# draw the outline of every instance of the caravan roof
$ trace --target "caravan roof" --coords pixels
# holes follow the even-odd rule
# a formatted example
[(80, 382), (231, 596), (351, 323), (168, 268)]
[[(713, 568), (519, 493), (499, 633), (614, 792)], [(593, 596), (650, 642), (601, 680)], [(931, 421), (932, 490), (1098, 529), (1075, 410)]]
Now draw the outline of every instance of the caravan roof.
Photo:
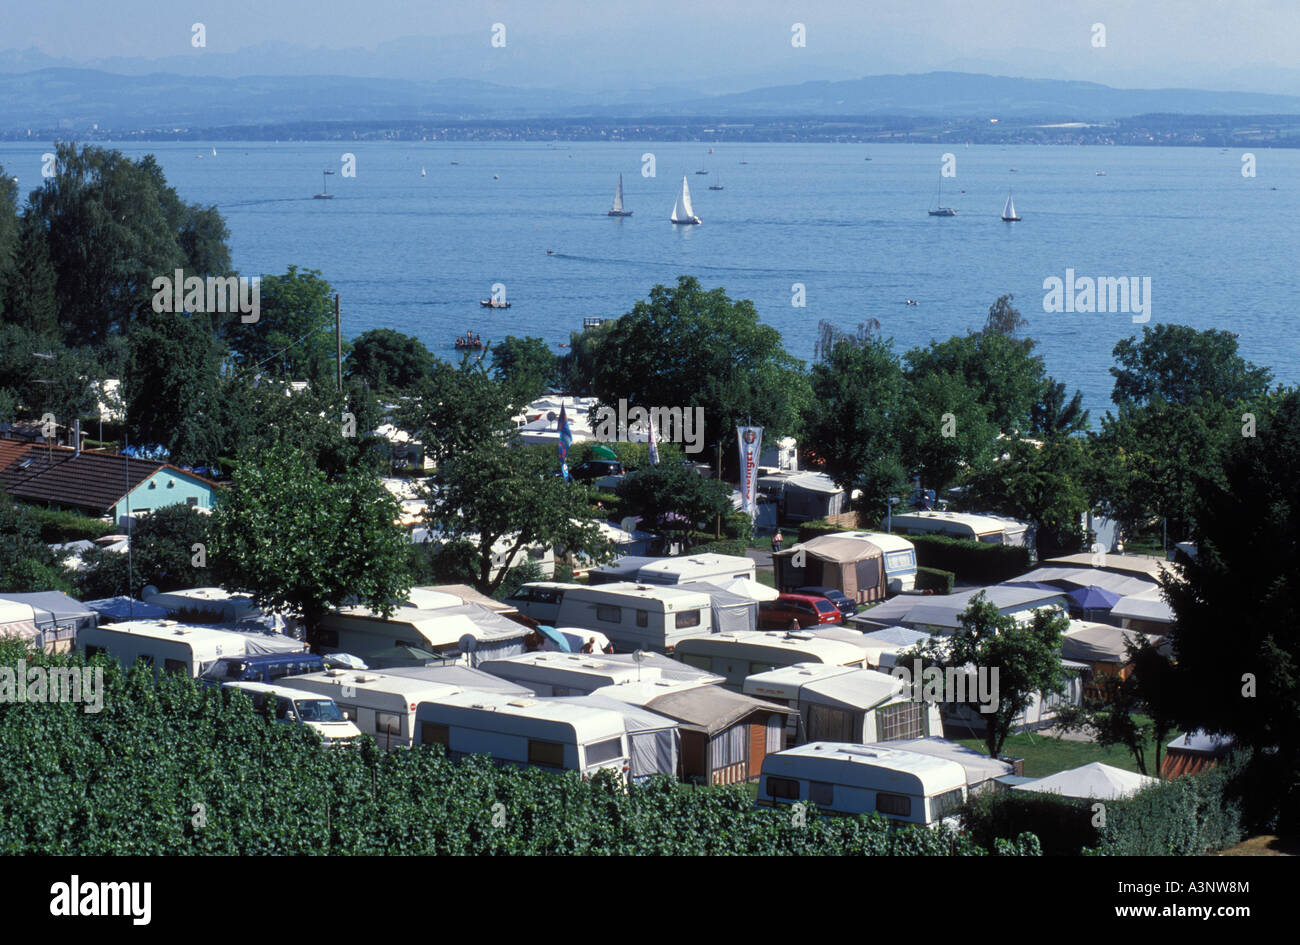
[[(794, 759), (807, 759), (826, 763), (826, 779), (841, 783), (853, 784), (861, 780), (874, 787), (888, 780), (888, 789), (895, 792), (932, 796), (967, 784), (965, 770), (954, 761), (916, 752), (882, 747), (828, 742), (813, 742), (771, 755), (764, 765), (764, 773), (780, 774), (785, 767), (798, 768), (803, 776), (815, 776), (817, 771), (804, 768)], [(833, 779), (829, 776), (832, 771), (837, 773)]]
[(855, 672), (854, 667), (805, 662), (801, 662), (750, 675), (746, 678), (742, 690), (744, 694), (764, 698), (775, 698), (789, 700), (797, 700), (800, 690), (814, 680)]
[(642, 566), (637, 573), (638, 581), (655, 584), (674, 584), (724, 575), (728, 577), (751, 577), (755, 571), (755, 562), (747, 557), (708, 553), (703, 553), (686, 556), (656, 559)]
[(711, 603), (710, 597), (704, 592), (689, 586), (682, 586), (625, 582), (616, 582), (585, 587), (576, 586), (586, 593), (582, 595), (574, 595), (574, 600), (583, 597), (594, 600), (603, 595), (615, 595), (620, 599), (634, 599), (661, 602), (666, 610), (691, 609), (708, 608)]
[(424, 679), (366, 671), (334, 670), (286, 677), (278, 681), (279, 685), (319, 692), (326, 692), (335, 698), (346, 687), (357, 692), (370, 692), (403, 697), (408, 703), (437, 699), (462, 692), (459, 686), (442, 684)]
[(810, 663), (802, 663), (752, 675), (746, 679), (743, 690), (745, 694), (760, 697), (788, 699), (792, 701), (812, 696), (817, 697), (811, 701), (854, 709), (871, 709), (895, 697), (904, 689), (902, 680), (882, 672), (852, 667)]
[(677, 644), (675, 651), (678, 656), (690, 653), (714, 656), (726, 656), (748, 648), (762, 648), (817, 658), (806, 661), (842, 665), (861, 662), (865, 657), (864, 649), (851, 643), (819, 636), (809, 631), (755, 631), (743, 633), (719, 633), (686, 637)]
[[(152, 639), (174, 641), (180, 640), (198, 646), (209, 645), (213, 646), (236, 647), (244, 642), (243, 635), (231, 630), (225, 630), (186, 624), (170, 620), (151, 620), (147, 621), (124, 621), (100, 625), (99, 630), (109, 630)], [(229, 655), (236, 655), (236, 650), (231, 650)]]
[(879, 548), (882, 552), (913, 551), (915, 547), (913, 543), (900, 535), (867, 531), (848, 531), (837, 533), (832, 533), (826, 537), (867, 541)]
[(603, 685), (615, 685), (627, 682), (654, 681), (660, 677), (659, 669), (609, 660), (598, 654), (575, 654), (551, 651), (547, 652), (535, 652), (482, 662), (479, 668), (492, 675), (517, 681), (521, 680), (553, 685), (585, 680), (596, 689)]
[(914, 512), (892, 515), (893, 527), (916, 530), (931, 533), (945, 533), (959, 536), (1012, 535), (1022, 533), (1028, 528), (1026, 524), (1015, 520), (998, 516), (944, 511), (919, 510)]
[(576, 699), (561, 700), (553, 699), (509, 698), (493, 693), (471, 692), (460, 692), (453, 694), (421, 700), (435, 705), (474, 712), (489, 712), (502, 717), (510, 717), (564, 724), (572, 728), (578, 743), (625, 733), (626, 725), (623, 715), (607, 708), (578, 704)]

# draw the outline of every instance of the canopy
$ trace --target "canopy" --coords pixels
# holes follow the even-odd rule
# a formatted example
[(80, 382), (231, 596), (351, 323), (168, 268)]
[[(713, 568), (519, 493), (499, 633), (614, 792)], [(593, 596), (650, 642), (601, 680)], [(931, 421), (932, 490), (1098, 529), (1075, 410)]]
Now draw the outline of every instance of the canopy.
[(1133, 630), (1125, 630), (1110, 625), (1073, 622), (1073, 627), (1063, 635), (1061, 652), (1063, 657), (1090, 663), (1109, 663), (1124, 664), (1128, 662), (1127, 640), (1137, 644), (1143, 640), (1154, 641), (1159, 640)]
[[(773, 554), (777, 587), (789, 591), (802, 586), (824, 586), (839, 590), (857, 603), (865, 603), (884, 599), (887, 593), (882, 549), (868, 541), (827, 535), (817, 537)], [(803, 561), (803, 566), (796, 566), (795, 561)]]
[(1117, 800), (1130, 797), (1145, 787), (1160, 783), (1158, 779), (1095, 762), (1080, 767), (1059, 772), (1053, 775), (1015, 786), (1013, 790), (1059, 794), (1063, 796), (1082, 799)]
[(558, 651), (566, 653), (573, 653), (568, 637), (557, 630), (553, 627), (539, 624), (537, 629), (545, 638), (551, 642)]
[(50, 626), (77, 626), (86, 621), (93, 625), (97, 620), (97, 612), (59, 590), (27, 593), (4, 593), (3, 600), (29, 605), (35, 613), (37, 625), (43, 628)]
[(578, 653), (594, 637), (597, 651), (603, 653), (611, 645), (608, 637), (600, 631), (590, 630), (582, 628), (554, 628), (567, 644), (568, 649), (562, 649), (559, 644), (548, 636), (543, 648), (544, 651)]
[(711, 603), (712, 628), (714, 633), (749, 632), (757, 629), (757, 602), (752, 598), (734, 593), (710, 582), (696, 581), (681, 586), (693, 589), (698, 589), (709, 596)]
[(715, 582), (717, 586), (734, 594), (746, 597), (758, 602), (774, 600), (780, 596), (780, 592), (757, 581), (746, 578), (734, 578)]
[(1089, 585), (1069, 592), (1069, 597), (1081, 608), (1085, 610), (1109, 610), (1122, 598), (1122, 594), (1094, 585)]
[(600, 459), (612, 461), (617, 461), (618, 457), (615, 451), (601, 443), (592, 448), (592, 457), (596, 459)]
[(738, 721), (757, 711), (787, 715), (797, 715), (797, 710), (746, 696), (718, 686), (698, 686), (690, 689), (667, 693), (646, 703), (647, 708), (676, 720), (684, 726), (707, 734), (711, 736), (730, 727)]
[(1012, 765), (960, 744), (940, 737), (931, 736), (921, 738), (898, 740), (881, 743), (880, 747), (916, 752), (957, 762), (965, 770), (968, 787), (975, 788), (992, 779), (1012, 774), (1014, 770)]

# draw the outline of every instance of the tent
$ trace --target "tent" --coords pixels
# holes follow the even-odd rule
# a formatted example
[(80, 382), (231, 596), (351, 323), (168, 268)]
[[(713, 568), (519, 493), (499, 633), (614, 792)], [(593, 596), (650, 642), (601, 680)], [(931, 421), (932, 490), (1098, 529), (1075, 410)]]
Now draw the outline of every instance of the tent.
[(1133, 630), (1126, 630), (1106, 624), (1087, 623), (1072, 620), (1072, 627), (1063, 634), (1061, 653), (1066, 658), (1092, 664), (1102, 663), (1120, 665), (1128, 664), (1127, 642), (1139, 643), (1143, 641), (1157, 642), (1159, 638), (1153, 638)]
[(676, 776), (679, 764), (681, 739), (677, 721), (645, 708), (602, 695), (553, 697), (552, 701), (616, 712), (624, 718), (628, 738), (630, 759), (628, 776), (635, 782), (659, 775)]
[[(558, 652), (581, 653), (590, 640), (595, 639), (594, 651), (604, 654), (611, 645), (608, 637), (599, 631), (582, 628), (550, 628), (558, 636), (558, 640), (545, 632), (543, 627), (539, 626), (538, 630), (543, 632), (544, 640), (542, 651)], [(560, 640), (564, 640), (564, 645), (560, 645)]]
[(632, 653), (603, 654), (601, 658), (605, 661), (621, 662), (659, 670), (659, 680), (680, 686), (689, 685), (716, 685), (725, 681), (725, 677), (684, 663), (662, 654), (643, 650), (639, 662)]
[[(885, 600), (887, 589), (882, 549), (868, 541), (830, 536), (820, 536), (773, 554), (776, 582), (778, 589), (789, 591), (805, 586), (822, 586), (837, 589), (859, 604)], [(795, 560), (803, 560), (803, 567), (795, 567)]]
[(733, 578), (728, 580), (719, 580), (712, 583), (734, 594), (746, 597), (758, 602), (768, 601), (777, 599), (781, 594), (776, 589), (747, 578)]
[(1015, 786), (1013, 790), (1060, 794), (1066, 797), (1083, 799), (1116, 800), (1128, 798), (1148, 786), (1160, 783), (1159, 779), (1095, 762), (1077, 768), (1065, 770), (1052, 775)]
[(547, 643), (552, 645), (543, 647), (545, 649), (568, 653), (577, 652), (571, 643), (568, 635), (561, 633), (554, 627), (539, 624), (537, 629)]
[(35, 626), (41, 635), (40, 645), (47, 647), (60, 641), (69, 641), (69, 647), (79, 629), (98, 626), (98, 614), (92, 609), (64, 593), (56, 591), (26, 593), (7, 593), (2, 596), (5, 601), (29, 605), (34, 613)]
[(717, 584), (701, 581), (681, 585), (687, 589), (698, 590), (708, 595), (711, 601), (712, 630), (716, 633), (746, 632), (757, 630), (757, 601), (749, 597), (732, 592)]
[(124, 596), (113, 597), (84, 602), (86, 607), (97, 612), (103, 618), (111, 618), (115, 620), (162, 619), (167, 617), (168, 613), (166, 608)]
[(36, 614), (31, 606), (20, 603), (0, 600), (0, 638), (16, 638), (31, 642), (36, 640), (39, 635), (36, 625)]
[(1122, 598), (1123, 594), (1094, 585), (1073, 589), (1067, 594), (1073, 603), (1071, 609), (1081, 610), (1086, 620), (1091, 615), (1101, 615), (1108, 614), (1115, 604)]
[(929, 736), (924, 738), (895, 740), (885, 743), (879, 743), (879, 747), (916, 752), (955, 761), (965, 770), (968, 788), (971, 794), (976, 794), (990, 787), (994, 779), (1013, 774), (1014, 768), (1010, 763), (940, 737)]

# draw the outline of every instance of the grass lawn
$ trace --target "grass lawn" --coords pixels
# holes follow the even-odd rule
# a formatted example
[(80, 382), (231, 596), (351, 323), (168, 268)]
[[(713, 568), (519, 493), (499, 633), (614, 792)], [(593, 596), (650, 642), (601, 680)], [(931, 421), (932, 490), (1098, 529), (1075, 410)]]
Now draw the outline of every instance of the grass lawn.
[(760, 569), (756, 571), (756, 579), (759, 583), (771, 588), (775, 589), (774, 574), (772, 571)]
[[(1041, 777), (1094, 762), (1100, 762), (1114, 767), (1136, 772), (1138, 768), (1130, 751), (1122, 745), (1104, 749), (1095, 743), (1060, 739), (1037, 733), (1024, 733), (1010, 735), (1004, 744), (1002, 755), (1024, 759), (1024, 776), (1029, 777)], [(1155, 744), (1152, 740), (1146, 747), (1147, 774), (1154, 775), (1155, 755)], [(987, 753), (982, 739), (956, 739), (959, 743), (982, 753)]]

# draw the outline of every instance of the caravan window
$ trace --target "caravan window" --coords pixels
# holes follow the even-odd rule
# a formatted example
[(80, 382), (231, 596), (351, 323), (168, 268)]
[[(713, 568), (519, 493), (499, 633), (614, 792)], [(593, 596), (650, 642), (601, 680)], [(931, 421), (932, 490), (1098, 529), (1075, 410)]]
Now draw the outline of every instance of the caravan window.
[(401, 729), (400, 717), (396, 714), (389, 713), (375, 712), (375, 730), (377, 734), (400, 735)]
[(356, 723), (358, 719), (358, 715), (356, 707), (340, 703), (338, 703), (341, 712), (345, 720)]
[(675, 625), (677, 629), (682, 629), (701, 626), (701, 610), (694, 610), (692, 611), (677, 612)]
[(421, 724), (421, 744), (438, 744), (449, 748), (449, 726), (426, 722)]
[(820, 807), (830, 807), (833, 803), (833, 784), (826, 782), (809, 781), (809, 795), (808, 800)]
[(807, 741), (854, 742), (859, 741), (854, 731), (852, 711), (819, 704), (810, 704), (806, 715)]
[(190, 667), (187, 662), (180, 660), (165, 658), (163, 668), (165, 673), (176, 673), (189, 674)]
[(795, 800), (799, 799), (800, 787), (798, 780), (769, 776), (766, 783), (766, 791), (769, 796), (778, 799)]
[(649, 615), (647, 611), (638, 609), (636, 612), (636, 626), (644, 628), (648, 626), (648, 619)]
[(905, 817), (910, 816), (911, 810), (911, 798), (907, 796), (887, 793), (877, 792), (876, 797), (876, 810), (884, 814)]
[(621, 756), (622, 752), (622, 742), (621, 738), (616, 737), (585, 746), (584, 750), (587, 765), (599, 764), (613, 760)]
[(596, 605), (596, 616), (598, 620), (608, 623), (621, 623), (621, 608), (613, 605)]
[(913, 552), (909, 551), (892, 552), (885, 556), (885, 562), (887, 570), (905, 570), (914, 566), (913, 556)]
[(528, 743), (528, 760), (530, 764), (546, 767), (563, 768), (563, 745), (559, 743), (530, 739)]
[(910, 701), (883, 707), (876, 712), (876, 738), (881, 742), (922, 737), (926, 736), (926, 703), (918, 701)]

